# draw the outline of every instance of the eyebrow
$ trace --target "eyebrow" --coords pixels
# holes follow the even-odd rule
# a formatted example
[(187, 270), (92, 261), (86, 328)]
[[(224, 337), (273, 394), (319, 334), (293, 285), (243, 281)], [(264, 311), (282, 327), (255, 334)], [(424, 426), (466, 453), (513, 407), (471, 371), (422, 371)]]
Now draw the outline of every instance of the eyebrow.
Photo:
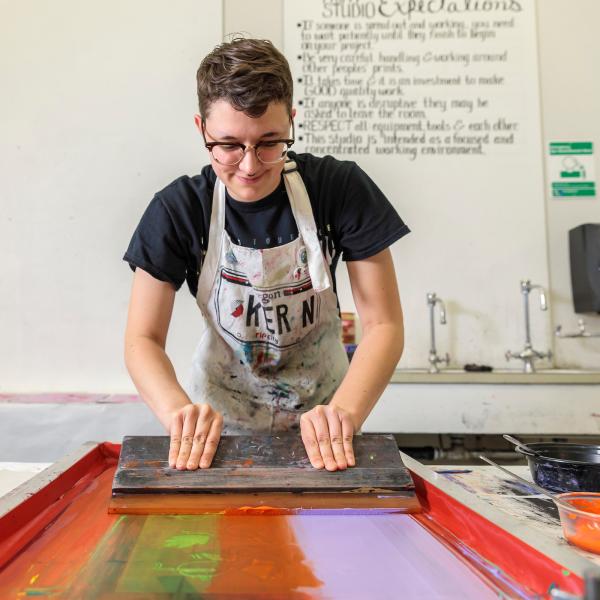
[[(277, 131), (273, 131), (262, 134), (259, 139), (276, 136), (279, 137), (282, 135), (281, 132)], [(234, 136), (219, 136), (219, 139), (223, 141), (238, 141), (238, 138)]]

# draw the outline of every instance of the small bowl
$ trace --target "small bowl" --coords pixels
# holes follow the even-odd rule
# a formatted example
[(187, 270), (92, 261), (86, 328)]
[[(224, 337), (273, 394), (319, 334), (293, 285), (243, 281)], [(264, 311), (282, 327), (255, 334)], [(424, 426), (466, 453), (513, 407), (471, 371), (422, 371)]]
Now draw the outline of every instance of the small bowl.
[(600, 554), (600, 493), (570, 492), (556, 495), (563, 502), (573, 507), (569, 510), (556, 503), (559, 513), (564, 535), (568, 542), (592, 553)]

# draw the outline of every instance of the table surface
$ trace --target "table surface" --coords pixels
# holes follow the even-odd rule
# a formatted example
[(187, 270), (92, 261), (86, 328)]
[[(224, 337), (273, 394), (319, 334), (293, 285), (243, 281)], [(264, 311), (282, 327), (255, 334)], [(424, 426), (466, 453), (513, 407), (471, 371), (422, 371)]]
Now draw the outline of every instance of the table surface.
[[(105, 471), (79, 494), (47, 529), (0, 572), (0, 594), (1, 598), (51, 594), (55, 597), (76, 598), (125, 597), (133, 592), (149, 599), (204, 594), (209, 598), (244, 593), (247, 598), (326, 598), (396, 600), (400, 589), (402, 599), (486, 600), (499, 597), (497, 593), (418, 522), (407, 515), (349, 516), (272, 516), (228, 517), (224, 515), (148, 516), (106, 514), (114, 468)], [(41, 465), (0, 465), (0, 470), (14, 475), (35, 474)]]
[[(564, 540), (556, 507), (551, 500), (526, 487), (516, 480), (510, 480), (509, 476), (488, 465), (429, 465), (432, 471), (457, 485), (465, 491), (478, 497), (518, 521), (525, 527), (531, 528), (542, 534), (549, 544), (564, 546), (600, 566), (600, 556), (592, 554), (571, 546)], [(35, 475), (52, 463), (0, 462), (0, 497)], [(504, 467), (527, 480), (532, 481), (528, 466), (512, 466)]]
[[(342, 594), (352, 590), (345, 584), (360, 585), (361, 578), (355, 575), (360, 566), (373, 575), (387, 573), (386, 586), (390, 584), (389, 573), (394, 573), (394, 587), (402, 585), (401, 573), (417, 569), (418, 556), (430, 556), (438, 551), (418, 525), (409, 519), (398, 519), (393, 515), (386, 518), (353, 518), (353, 526), (348, 529), (346, 519), (320, 517), (310, 520), (292, 519), (285, 524), (293, 534), (313, 567), (314, 574), (328, 585), (327, 591)], [(600, 557), (569, 545), (563, 538), (557, 511), (552, 501), (490, 466), (476, 465), (432, 465), (427, 467), (437, 476), (451, 482), (465, 492), (474, 495), (517, 522), (523, 527), (542, 536), (548, 546), (560, 547), (600, 566)], [(445, 565), (439, 581), (445, 580), (446, 585), (458, 593), (441, 596), (434, 594), (431, 598), (486, 598), (488, 589), (479, 587), (477, 578), (465, 578), (465, 574), (451, 558), (443, 553), (437, 559)], [(49, 463), (0, 463), (0, 497), (44, 469)], [(417, 594), (435, 592), (428, 587), (433, 582), (420, 579), (419, 584), (406, 597), (422, 597)], [(364, 545), (355, 546), (353, 540), (370, 540), (368, 546), (377, 550), (372, 552), (373, 564), (365, 564)], [(348, 566), (354, 565), (343, 578), (334, 559), (341, 551), (344, 555)], [(509, 466), (509, 470), (530, 481), (528, 466)], [(148, 540), (158, 536), (159, 531), (148, 531)], [(144, 527), (152, 529), (152, 520), (148, 519)], [(181, 532), (172, 531), (174, 539), (181, 537)], [(381, 588), (381, 598), (387, 597)], [(258, 538), (255, 542), (262, 548)], [(122, 535), (116, 530), (114, 535)]]

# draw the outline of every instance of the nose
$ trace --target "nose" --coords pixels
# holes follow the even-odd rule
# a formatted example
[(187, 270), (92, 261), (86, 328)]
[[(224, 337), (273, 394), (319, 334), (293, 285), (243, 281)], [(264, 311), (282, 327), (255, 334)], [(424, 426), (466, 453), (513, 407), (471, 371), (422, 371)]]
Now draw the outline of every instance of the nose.
[(259, 170), (260, 164), (256, 155), (256, 152), (254, 148), (248, 148), (242, 160), (238, 165), (239, 169), (248, 175), (251, 175), (255, 173)]

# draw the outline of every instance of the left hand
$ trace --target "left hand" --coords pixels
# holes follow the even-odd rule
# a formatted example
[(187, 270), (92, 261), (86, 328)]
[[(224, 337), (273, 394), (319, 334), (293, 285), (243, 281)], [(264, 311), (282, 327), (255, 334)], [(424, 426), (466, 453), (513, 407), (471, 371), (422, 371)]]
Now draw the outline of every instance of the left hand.
[(329, 471), (343, 470), (350, 466), (355, 466), (355, 460), (352, 443), (355, 428), (349, 413), (340, 407), (329, 405), (319, 405), (301, 415), (300, 422), (301, 436), (309, 459), (313, 467), (319, 469), (325, 468)]

